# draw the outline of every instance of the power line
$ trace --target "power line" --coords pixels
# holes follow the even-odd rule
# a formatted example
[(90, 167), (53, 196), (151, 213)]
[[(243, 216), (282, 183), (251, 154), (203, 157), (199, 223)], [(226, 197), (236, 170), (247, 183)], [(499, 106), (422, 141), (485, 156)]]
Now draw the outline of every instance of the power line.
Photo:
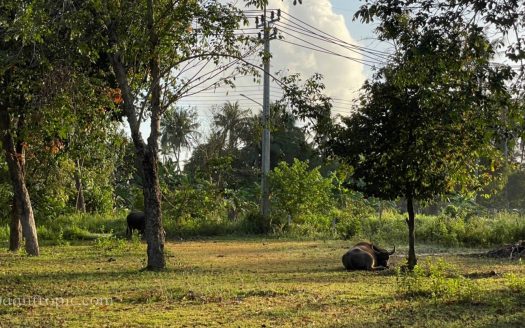
[(326, 35), (322, 35), (302, 26), (297, 25), (293, 22), (289, 21), (287, 22), (280, 22), (280, 26), (291, 30), (296, 33), (315, 39), (337, 45), (351, 51), (356, 52), (362, 54), (366, 54), (383, 59), (386, 59), (391, 55), (387, 53), (375, 50), (362, 46), (352, 44), (342, 41), (328, 34)]
[[(354, 47), (349, 46), (345, 44), (339, 42), (335, 42), (326, 38), (324, 38), (315, 34), (306, 33), (289, 26), (285, 24), (279, 24), (280, 27), (290, 30), (295, 33), (317, 40), (331, 44), (339, 46), (350, 51), (358, 54), (370, 59), (374, 61), (379, 61), (386, 60), (388, 56), (362, 49)], [(304, 42), (310, 43), (310, 42), (300, 38), (293, 34), (287, 31), (280, 30), (280, 31)]]
[[(349, 43), (319, 29), (285, 12), (281, 12), (290, 18), (283, 17), (283, 22), (279, 21), (274, 24), (281, 28), (279, 32), (298, 41), (296, 42), (280, 39), (280, 41), (289, 44), (306, 49), (343, 58), (371, 67), (375, 67), (384, 63), (389, 54), (385, 52), (375, 50)], [(317, 43), (305, 39), (297, 35), (341, 47), (365, 58), (346, 55), (342, 53), (331, 50)]]
[[(303, 47), (321, 52), (338, 56), (352, 60), (358, 62), (362, 64), (371, 66), (374, 64), (378, 65), (383, 63), (376, 60), (370, 60), (347, 56), (340, 54), (336, 52), (315, 44), (301, 38), (295, 36), (287, 32), (282, 31), (283, 33), (292, 37), (307, 44), (308, 45), (301, 45), (294, 43), (292, 43)], [(283, 41), (285, 40), (280, 40)]]
[(318, 49), (312, 47), (306, 46), (296, 43), (284, 40), (279, 40), (279, 41), (293, 45), (307, 49), (316, 51), (340, 57), (354, 61), (370, 67), (375, 67), (374, 65), (368, 64), (365, 62), (363, 62), (356, 58), (342, 55), (331, 51), (327, 51)]
[[(284, 17), (283, 15), (283, 20), (287, 21), (292, 24), (296, 25), (308, 32), (315, 35), (325, 38), (329, 38), (330, 40), (338, 42), (354, 48), (368, 51), (372, 53), (375, 53), (379, 55), (384, 55), (389, 56), (392, 55), (386, 52), (373, 49), (358, 45), (347, 42), (341, 39), (319, 29), (307, 23), (302, 20), (287, 13), (283, 11)], [(291, 19), (286, 18), (286, 16), (290, 17)], [(313, 32), (313, 30), (317, 32)]]

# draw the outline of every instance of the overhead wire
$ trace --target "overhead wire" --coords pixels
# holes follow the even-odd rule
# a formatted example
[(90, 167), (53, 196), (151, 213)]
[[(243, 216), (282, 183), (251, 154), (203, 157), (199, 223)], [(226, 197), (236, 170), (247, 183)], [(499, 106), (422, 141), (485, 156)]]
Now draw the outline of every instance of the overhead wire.
[[(323, 53), (351, 60), (370, 67), (381, 64), (390, 54), (385, 52), (353, 44), (340, 39), (309, 24), (281, 10), (283, 21), (278, 21), (274, 23), (282, 34), (300, 42), (294, 42), (286, 40), (279, 40), (285, 43)], [(186, 94), (180, 99), (185, 98), (183, 102), (194, 105), (212, 105), (212, 103), (234, 101), (251, 106), (255, 106), (252, 100), (246, 99), (240, 94), (253, 98), (262, 98), (262, 85), (248, 85), (231, 87), (214, 82), (210, 85)], [(333, 113), (349, 114), (353, 101), (344, 99), (332, 98)], [(207, 81), (237, 64), (240, 60), (234, 60), (229, 63), (204, 74)], [(243, 27), (236, 30), (238, 35), (254, 35), (259, 34), (257, 27)], [(351, 56), (326, 48), (327, 45), (334, 45), (363, 57), (363, 58)], [(271, 86), (273, 96), (282, 97), (284, 92), (280, 87)], [(247, 18), (259, 17), (260, 10), (245, 10)], [(201, 81), (197, 86), (206, 83)], [(313, 42), (320, 41), (321, 45)], [(251, 53), (252, 58), (256, 51)], [(261, 65), (253, 63), (257, 67)]]
[(391, 54), (387, 52), (374, 49), (354, 44), (343, 40), (309, 24), (298, 18), (282, 10), (282, 16), (283, 20), (287, 21), (291, 24), (295, 25), (308, 32), (315, 35), (340, 43), (345, 44), (350, 47), (361, 50), (365, 50), (371, 53), (374, 53), (378, 55), (390, 56)]
[(369, 66), (378, 65), (382, 64), (382, 62), (375, 60), (371, 60), (363, 59), (356, 57), (352, 57), (341, 54), (310, 42), (285, 31), (280, 31), (283, 33), (306, 44), (306, 45), (299, 44), (294, 42), (283, 40), (279, 40), (286, 43), (293, 44), (305, 48), (320, 52), (325, 53), (344, 58)]
[(364, 49), (347, 45), (338, 41), (335, 41), (324, 38), (315, 33), (311, 33), (299, 30), (286, 24), (280, 22), (276, 22), (276, 26), (280, 27), (279, 31), (282, 33), (285, 33), (294, 37), (295, 38), (299, 38), (291, 33), (290, 31), (307, 37), (344, 48), (350, 51), (361, 55), (372, 60), (385, 60), (389, 57), (386, 54), (374, 53)]
[(354, 61), (369, 67), (376, 67), (372, 64), (369, 64), (365, 62), (354, 57), (351, 57), (339, 54), (332, 51), (325, 50), (319, 49), (313, 47), (302, 45), (297, 43), (284, 40), (279, 40), (282, 42), (296, 46), (315, 51), (328, 54), (347, 59)]

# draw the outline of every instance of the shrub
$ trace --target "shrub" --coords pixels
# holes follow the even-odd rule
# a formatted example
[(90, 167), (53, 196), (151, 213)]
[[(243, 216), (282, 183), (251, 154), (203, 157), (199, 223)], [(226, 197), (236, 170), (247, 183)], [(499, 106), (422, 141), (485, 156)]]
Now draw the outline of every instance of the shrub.
[(269, 222), (264, 221), (264, 218), (259, 210), (252, 210), (246, 214), (240, 225), (242, 231), (246, 233), (257, 234), (262, 234), (266, 233), (270, 231)]
[(337, 222), (335, 227), (337, 236), (345, 240), (351, 239), (353, 237), (360, 234), (362, 231), (361, 219), (358, 217), (346, 212), (338, 210), (334, 213), (336, 218), (336, 222)]
[(410, 298), (423, 297), (427, 297), (437, 301), (454, 302), (468, 302), (479, 301), (481, 289), (477, 283), (462, 276), (458, 272), (457, 268), (441, 259), (435, 261), (428, 260), (416, 266), (413, 271), (402, 271), (398, 269), (396, 275), (396, 286), (399, 294), (403, 297)]
[(332, 236), (331, 225), (332, 227), (331, 217), (327, 215), (324, 216), (320, 215), (310, 214), (306, 214), (302, 216), (302, 223), (292, 223), (288, 229), (289, 230), (287, 235), (294, 238), (305, 239), (303, 238), (314, 239), (324, 239)]
[(4, 240), (8, 241), (9, 239), (9, 235), (10, 231), (9, 229), (9, 225), (5, 224), (7, 225), (0, 226), (0, 240)]
[(37, 229), (38, 237), (42, 240), (49, 242), (54, 245), (69, 245), (69, 243), (64, 237), (64, 232), (62, 228), (58, 228), (55, 230), (49, 228), (45, 226), (38, 226)]
[(71, 226), (63, 230), (63, 238), (67, 240), (93, 240), (97, 238), (97, 234), (95, 234), (83, 228), (76, 226)]
[(177, 224), (183, 224), (189, 220), (202, 221), (214, 221), (218, 222), (227, 217), (226, 201), (223, 196), (215, 186), (209, 182), (205, 181), (199, 181), (193, 184), (188, 181), (184, 180), (178, 188), (173, 191), (167, 190), (165, 193), (165, 207), (164, 214), (167, 220), (175, 220)]
[(97, 238), (99, 233), (109, 233), (115, 231), (122, 237), (125, 233), (126, 226), (124, 212), (116, 212), (111, 215), (84, 213), (79, 213), (67, 215), (61, 215), (53, 219), (47, 219), (37, 225), (37, 231), (40, 239), (57, 243), (62, 243), (63, 240), (92, 240)]
[(303, 162), (295, 159), (291, 166), (285, 162), (281, 162), (269, 175), (272, 193), (272, 225), (285, 226), (289, 223), (287, 219), (290, 215), (291, 222), (301, 224), (307, 219), (309, 215), (320, 216), (327, 215), (332, 208), (332, 178), (324, 178), (319, 171), (319, 168), (309, 169), (308, 162)]
[(11, 207), (13, 200), (13, 195), (10, 184), (1, 181), (4, 179), (7, 180), (7, 172), (4, 172), (2, 167), (0, 163), (0, 220), (4, 218), (10, 218), (11, 212)]
[(123, 253), (130, 248), (126, 240), (117, 238), (116, 236), (111, 233), (107, 235), (97, 238), (94, 244), (95, 248), (103, 252), (106, 256), (113, 255), (119, 255)]
[(447, 205), (443, 211), (443, 214), (448, 217), (455, 218), (457, 218), (459, 213), (459, 210), (457, 206), (450, 204), (448, 205)]
[(373, 221), (374, 221), (375, 210), (367, 200), (363, 196), (361, 193), (351, 191), (347, 190), (345, 193), (345, 199), (342, 203), (345, 205), (343, 209), (334, 211), (333, 214), (336, 219), (336, 232), (339, 237), (345, 239), (349, 239), (362, 233), (366, 235), (371, 235), (370, 225), (374, 225)]
[(370, 217), (368, 219), (378, 220), (379, 229), (375, 235), (373, 235), (371, 240), (394, 243), (407, 243), (408, 241), (407, 228), (404, 216), (392, 210), (388, 210), (383, 212), (381, 220), (376, 216)]

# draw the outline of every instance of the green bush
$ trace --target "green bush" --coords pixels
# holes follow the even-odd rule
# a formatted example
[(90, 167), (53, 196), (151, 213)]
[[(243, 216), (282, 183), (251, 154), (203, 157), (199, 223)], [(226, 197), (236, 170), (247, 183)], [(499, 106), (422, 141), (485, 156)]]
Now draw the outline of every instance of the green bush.
[(423, 297), (430, 298), (436, 301), (453, 302), (474, 302), (479, 301), (481, 294), (479, 285), (474, 281), (468, 279), (459, 274), (457, 268), (441, 259), (435, 260), (428, 260), (416, 266), (413, 271), (403, 271), (398, 268), (396, 274), (396, 285), (399, 295), (406, 298), (412, 298)]
[(9, 219), (11, 214), (11, 208), (13, 197), (13, 195), (10, 184), (2, 182), (3, 179), (2, 176), (7, 173), (2, 172), (2, 168), (0, 164), (0, 222)]
[(64, 232), (62, 228), (60, 227), (56, 229), (51, 229), (45, 226), (41, 226), (37, 227), (37, 233), (39, 238), (54, 245), (68, 245), (69, 243), (64, 237)]
[(37, 232), (40, 239), (61, 244), (65, 240), (92, 240), (97, 238), (98, 234), (116, 231), (119, 236), (124, 236), (126, 228), (125, 212), (117, 212), (112, 214), (102, 214), (80, 213), (65, 215), (61, 215), (53, 219), (47, 219), (37, 223)]
[(343, 208), (339, 210), (334, 210), (332, 214), (336, 219), (336, 232), (339, 237), (344, 239), (348, 239), (361, 234), (366, 234), (370, 235), (370, 225), (374, 225), (375, 208), (359, 193), (346, 190), (344, 196), (345, 200), (339, 203), (345, 204)]
[(167, 220), (173, 220), (178, 224), (184, 225), (191, 221), (211, 222), (212, 221), (219, 222), (227, 217), (227, 204), (221, 192), (212, 183), (205, 181), (199, 181), (194, 183), (184, 180), (179, 187), (173, 191), (167, 189), (164, 193), (165, 200), (164, 205), (164, 215)]
[[(418, 218), (417, 222), (418, 226), (417, 228), (418, 238), (431, 243), (437, 243), (449, 246), (457, 246), (459, 243), (458, 237), (464, 234), (464, 221), (461, 219), (455, 219), (443, 216), (431, 217)], [(463, 230), (463, 233), (460, 231)]]
[(83, 228), (77, 226), (73, 226), (71, 227), (67, 227), (63, 232), (63, 238), (67, 240), (92, 240), (97, 239), (98, 235), (91, 232)]
[(86, 204), (86, 208), (91, 212), (106, 213), (110, 212), (114, 206), (114, 193), (113, 189), (109, 186), (101, 186), (93, 183), (93, 186), (85, 191), (84, 195)]
[(448, 217), (455, 218), (457, 218), (459, 214), (459, 209), (457, 206), (450, 204), (448, 205), (447, 205), (443, 211), (443, 214)]
[[(164, 227), (168, 238), (223, 235), (272, 234), (294, 238), (320, 238), (363, 239), (384, 244), (407, 244), (408, 232), (405, 221), (406, 215), (391, 209), (383, 210), (380, 218), (371, 200), (363, 198), (359, 193), (346, 192), (344, 202), (339, 202), (341, 208), (335, 208), (335, 201), (328, 201), (326, 207), (322, 208), (320, 204), (311, 206), (295, 203), (301, 210), (289, 225), (287, 218), (277, 206), (272, 206), (273, 226), (263, 220), (259, 210), (248, 196), (234, 195), (242, 199), (235, 200), (235, 207), (241, 206), (247, 210), (239, 210), (239, 216), (230, 217), (228, 213), (233, 201), (224, 197), (233, 197), (219, 192), (215, 189), (208, 190), (203, 186), (188, 185), (168, 195), (169, 202), (163, 202)], [(416, 242), (455, 246), (490, 247), (496, 245), (506, 244), (525, 239), (525, 218), (518, 213), (501, 212), (493, 215), (473, 216), (466, 218), (449, 216), (444, 214), (437, 216), (416, 214)], [(37, 218), (37, 227), (39, 239), (57, 244), (63, 244), (73, 240), (95, 240), (99, 235), (114, 232), (116, 236), (123, 237), (127, 228), (125, 218), (129, 211), (122, 211), (109, 214), (76, 213), (47, 218)], [(4, 242), (9, 239), (8, 218), (0, 222), (0, 237)], [(276, 212), (284, 216), (276, 218)], [(323, 187), (324, 191), (331, 197), (330, 193)], [(312, 172), (303, 167), (305, 172)]]
[(129, 244), (126, 240), (117, 238), (116, 236), (111, 233), (110, 234), (97, 238), (94, 244), (95, 248), (103, 252), (106, 256), (115, 255), (119, 255), (130, 249), (132, 247), (136, 244)]
[(0, 226), (0, 240), (3, 240), (8, 241), (9, 239), (9, 225), (5, 224), (7, 225)]
[(362, 228), (361, 219), (346, 212), (342, 211), (337, 211), (337, 214), (335, 214), (336, 220), (336, 225), (335, 227), (337, 236), (342, 239), (347, 240), (352, 238), (362, 233)]
[(292, 223), (288, 228), (288, 230), (285, 235), (293, 238), (302, 239), (324, 239), (328, 238), (333, 237), (331, 216), (326, 216), (311, 214), (306, 214), (302, 216), (302, 223)]
[(323, 217), (329, 214), (332, 209), (334, 202), (332, 195), (332, 178), (324, 178), (321, 174), (318, 167), (310, 170), (308, 163), (295, 159), (292, 165), (282, 161), (270, 174), (269, 177), (272, 194), (272, 212), (271, 224), (281, 230), (288, 225), (288, 217), (290, 217), (290, 221), (296, 224), (301, 224), (308, 220), (311, 222), (311, 215), (319, 217)]
[(266, 222), (260, 210), (256, 209), (247, 213), (243, 219), (240, 225), (240, 231), (250, 234), (264, 234), (269, 232), (270, 230), (269, 222)]
[(387, 210), (382, 213), (381, 221), (378, 216), (374, 216), (367, 218), (370, 220), (377, 220), (379, 228), (376, 234), (372, 236), (371, 240), (383, 242), (395, 243), (399, 243), (406, 244), (408, 241), (408, 232), (404, 216), (392, 210)]
[[(477, 216), (466, 219), (460, 217), (453, 218), (442, 215), (435, 216), (416, 214), (416, 242), (421, 243), (440, 244), (446, 246), (464, 246), (487, 247), (509, 243), (525, 239), (525, 218), (515, 213), (500, 213), (491, 217), (485, 216)], [(337, 210), (332, 215), (337, 218), (336, 231), (336, 236), (343, 239), (358, 238), (372, 240), (376, 242), (399, 243), (407, 243), (407, 236), (408, 232), (405, 220), (406, 214), (401, 214), (396, 211), (389, 210), (383, 211), (381, 220), (373, 210), (356, 212)]]

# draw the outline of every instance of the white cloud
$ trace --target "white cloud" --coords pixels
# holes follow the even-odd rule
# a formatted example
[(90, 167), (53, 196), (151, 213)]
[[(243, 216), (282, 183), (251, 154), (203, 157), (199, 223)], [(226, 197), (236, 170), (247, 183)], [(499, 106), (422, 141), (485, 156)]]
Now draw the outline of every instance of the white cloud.
[[(361, 86), (365, 79), (364, 67), (361, 63), (289, 44), (276, 40), (271, 42), (272, 58), (272, 73), (281, 70), (287, 69), (292, 73), (301, 73), (304, 77), (308, 77), (315, 73), (321, 73), (324, 77), (324, 81), (326, 85), (326, 92), (330, 97), (350, 100), (356, 96), (356, 92)], [(343, 16), (335, 13), (329, 0), (303, 1), (302, 5), (293, 5), (291, 0), (270, 0), (268, 8), (279, 8), (286, 13), (316, 28), (348, 43), (357, 44), (348, 30)], [(289, 29), (282, 25), (293, 26), (294, 20), (284, 13), (280, 25), (280, 29), (312, 42), (336, 53), (352, 57), (361, 58), (361, 56), (339, 46), (318, 40), (313, 40)], [(285, 40), (291, 42), (304, 44), (303, 42), (284, 34)]]

